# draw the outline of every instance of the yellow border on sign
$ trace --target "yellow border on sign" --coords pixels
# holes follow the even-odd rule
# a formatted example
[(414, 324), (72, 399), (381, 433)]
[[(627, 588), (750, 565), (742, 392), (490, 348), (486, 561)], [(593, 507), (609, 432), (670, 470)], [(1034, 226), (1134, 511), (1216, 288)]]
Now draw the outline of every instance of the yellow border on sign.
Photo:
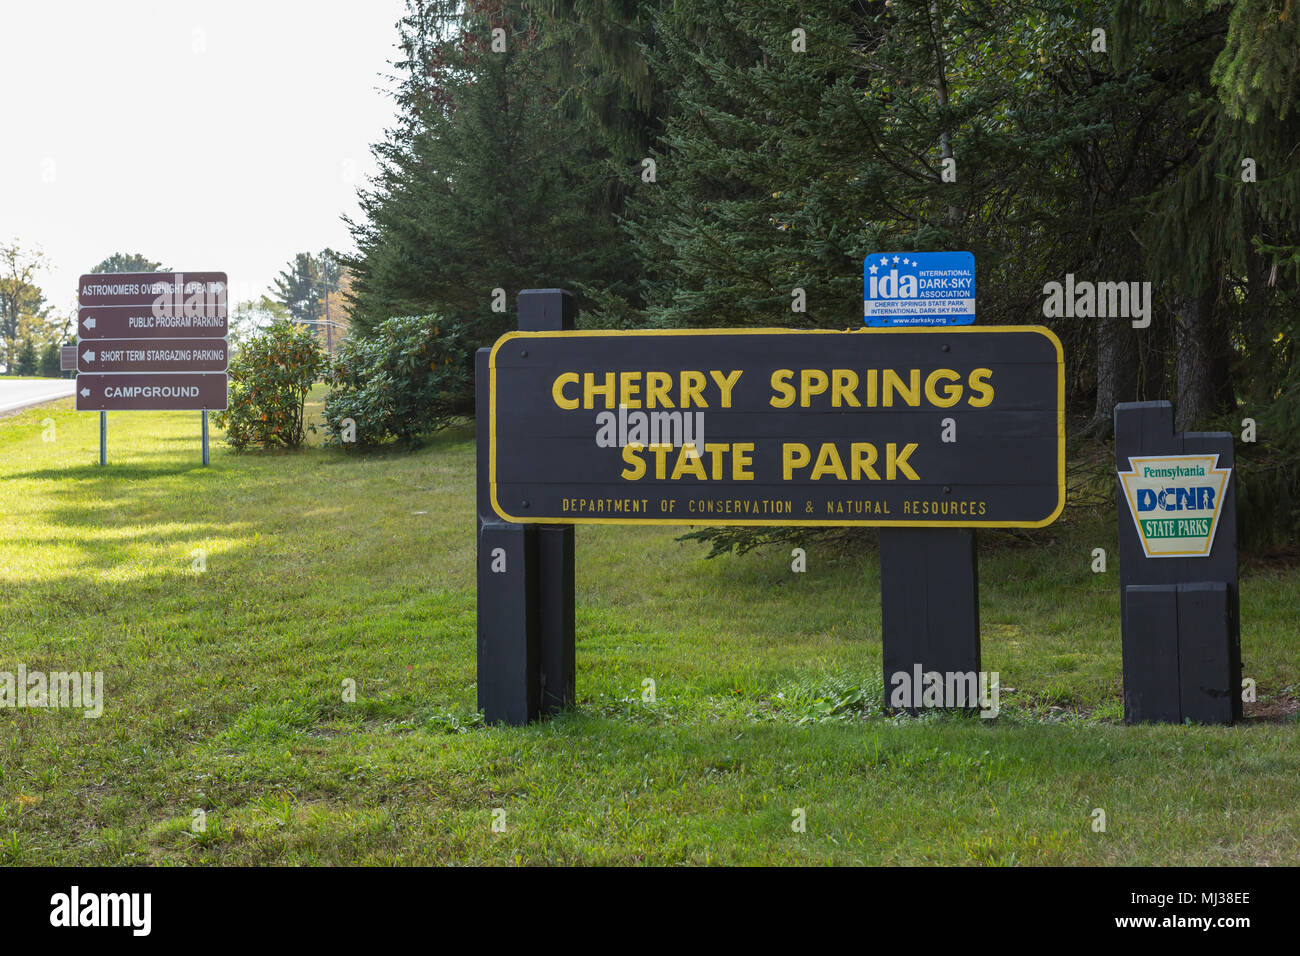
[(489, 359), (489, 493), (493, 510), (506, 522), (526, 524), (607, 524), (706, 525), (718, 523), (707, 521), (683, 521), (679, 518), (648, 518), (644, 519), (594, 518), (517, 517), (504, 512), (497, 500), (496, 465), (496, 354), (503, 345), (516, 340), (560, 338), (612, 338), (644, 336), (790, 335), (957, 334), (976, 332), (1031, 332), (1041, 334), (1052, 342), (1057, 354), (1058, 503), (1048, 518), (1037, 521), (995, 522), (987, 521), (873, 521), (819, 520), (792, 522), (788, 520), (750, 519), (722, 522), (727, 526), (962, 527), (1046, 527), (1058, 518), (1065, 505), (1065, 384), (1063, 347), (1059, 339), (1050, 329), (1040, 326), (969, 326), (886, 327), (845, 330), (749, 329), (577, 330), (564, 331), (509, 332), (499, 338), (492, 348)]

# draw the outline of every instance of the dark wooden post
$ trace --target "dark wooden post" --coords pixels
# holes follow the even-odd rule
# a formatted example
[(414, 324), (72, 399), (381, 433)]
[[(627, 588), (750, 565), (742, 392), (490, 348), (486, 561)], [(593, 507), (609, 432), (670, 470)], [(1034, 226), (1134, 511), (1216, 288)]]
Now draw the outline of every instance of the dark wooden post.
[[(538, 548), (539, 697), (542, 714), (551, 714), (572, 705), (575, 695), (575, 610), (574, 589), (575, 571), (574, 526), (570, 525), (542, 525), (537, 528)], [(572, 293), (558, 289), (533, 289), (520, 291), (517, 301), (520, 331), (565, 331), (574, 329), (576, 306)]]
[(923, 672), (979, 673), (980, 669), (980, 647), (977, 557), (977, 538), (974, 529), (885, 528), (879, 532), (882, 606), (882, 654), (885, 705), (890, 705), (894, 674), (905, 671), (910, 681), (918, 664)]
[[(1121, 481), (1117, 477), (1122, 640), (1125, 722), (1176, 722), (1233, 723), (1242, 714), (1235, 482), (1230, 474), (1224, 488), (1214, 540), (1209, 555), (1194, 557), (1146, 557)], [(1115, 446), (1118, 471), (1130, 471), (1130, 457), (1144, 456), (1218, 454), (1219, 468), (1234, 467), (1234, 443), (1231, 433), (1174, 433), (1172, 405), (1162, 401), (1119, 404), (1115, 410)]]
[(489, 493), (489, 349), (479, 349), (476, 355), (477, 561), (477, 704), (489, 723), (527, 724), (539, 714), (539, 685), (537, 545), (536, 528), (505, 522), (492, 510)]
[[(488, 722), (521, 725), (573, 704), (575, 689), (574, 537), (572, 525), (524, 525), (504, 522), (492, 509), (489, 488), (489, 349), (480, 349), (476, 355), (477, 551), (477, 650), (478, 706)], [(558, 289), (524, 290), (517, 297), (520, 331), (559, 331), (573, 329), (575, 310), (572, 294)]]

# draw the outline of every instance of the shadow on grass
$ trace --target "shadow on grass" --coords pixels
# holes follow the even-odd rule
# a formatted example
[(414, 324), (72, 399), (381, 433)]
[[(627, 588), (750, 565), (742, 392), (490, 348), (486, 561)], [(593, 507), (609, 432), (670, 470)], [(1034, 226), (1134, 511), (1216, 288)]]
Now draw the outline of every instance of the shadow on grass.
[[(9, 474), (7, 478), (37, 482), (42, 507), (26, 519), (37, 523), (30, 528), (10, 528), (10, 543), (27, 551), (55, 539), (63, 550), (59, 573), (49, 572), (39, 585), (44, 590), (88, 572), (117, 572), (139, 561), (154, 567), (160, 580), (168, 577), (173, 559), (157, 557), (190, 543), (199, 548), (205, 540), (222, 539), (223, 568), (238, 573), (262, 574), (264, 569), (242, 557), (262, 534), (264, 545), (298, 542), (303, 549), (324, 546), (315, 531), (323, 520), (330, 522), (348, 508), (350, 491), (340, 491), (338, 471), (320, 466), (335, 463), (348, 471), (369, 472), (364, 458), (356, 458), (339, 449), (255, 450), (239, 456), (222, 455), (208, 469), (173, 447), (133, 450), (130, 459), (104, 467), (94, 464), (36, 468)], [(279, 559), (303, 563), (304, 558), (288, 549)], [(114, 591), (129, 600), (129, 584)], [(386, 541), (376, 541), (376, 554), (384, 553)], [(374, 516), (376, 520), (386, 520), (387, 511)]]
[(111, 461), (107, 466), (93, 464), (46, 469), (15, 473), (7, 476), (11, 479), (44, 480), (65, 480), (69, 478), (88, 479), (102, 479), (103, 484), (124, 480), (148, 480), (182, 475), (202, 468), (197, 462), (176, 463), (170, 466), (134, 464), (113, 465)]

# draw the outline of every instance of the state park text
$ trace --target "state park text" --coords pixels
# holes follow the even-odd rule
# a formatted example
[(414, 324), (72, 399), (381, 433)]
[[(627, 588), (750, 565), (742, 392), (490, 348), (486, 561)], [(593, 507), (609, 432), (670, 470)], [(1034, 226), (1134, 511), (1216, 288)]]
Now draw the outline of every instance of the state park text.
[(494, 510), (507, 521), (810, 525), (1041, 526), (1055, 519), (1064, 502), (1063, 362), (1060, 344), (1046, 328), (988, 327), (832, 331), (747, 330), (511, 333), (497, 342), (490, 357), (490, 484)]

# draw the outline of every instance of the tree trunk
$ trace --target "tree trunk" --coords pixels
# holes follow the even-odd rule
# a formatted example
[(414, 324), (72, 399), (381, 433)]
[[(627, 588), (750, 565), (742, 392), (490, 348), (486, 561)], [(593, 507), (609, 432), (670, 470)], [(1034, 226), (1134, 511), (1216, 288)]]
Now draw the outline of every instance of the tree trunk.
[(1214, 309), (1216, 294), (1212, 286), (1196, 295), (1180, 296), (1174, 302), (1176, 367), (1176, 386), (1175, 431), (1194, 431), (1221, 409), (1226, 381), (1226, 355), (1223, 351), (1223, 336), (1216, 334)]
[(1115, 404), (1136, 399), (1137, 380), (1137, 344), (1127, 318), (1109, 318), (1101, 321), (1098, 328), (1096, 384), (1097, 390), (1094, 415), (1085, 432), (1106, 439), (1112, 435)]
[[(930, 0), (929, 9), (929, 26), (935, 59), (937, 100), (941, 109), (946, 111), (949, 104), (949, 91), (946, 76), (945, 56), (941, 37), (938, 32), (942, 18), (940, 0)], [(945, 117), (944, 125), (940, 132), (940, 148), (941, 160), (954, 159), (951, 142), (951, 134)], [(956, 228), (961, 214), (955, 204), (949, 202), (946, 207), (947, 226)]]
[[(1256, 409), (1272, 402), (1277, 385), (1272, 354), (1273, 317), (1271, 313), (1270, 258), (1251, 249), (1246, 256), (1246, 294), (1244, 303), (1248, 366), (1250, 385), (1248, 393), (1243, 389), (1243, 398), (1247, 395)], [(1246, 210), (1246, 234), (1248, 239), (1259, 232), (1261, 228), (1257, 209), (1252, 203)]]

